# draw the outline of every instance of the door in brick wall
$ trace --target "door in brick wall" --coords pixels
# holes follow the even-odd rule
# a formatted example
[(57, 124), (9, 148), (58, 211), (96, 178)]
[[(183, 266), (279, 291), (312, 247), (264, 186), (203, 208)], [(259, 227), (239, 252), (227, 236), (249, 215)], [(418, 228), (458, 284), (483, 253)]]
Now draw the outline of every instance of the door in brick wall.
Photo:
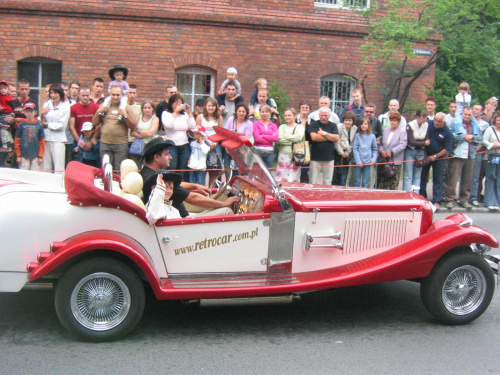
[(194, 110), (197, 99), (204, 99), (210, 96), (215, 97), (215, 71), (201, 67), (187, 67), (176, 70), (176, 85), (179, 93), (184, 95), (186, 103), (190, 105)]
[(321, 78), (320, 96), (326, 96), (330, 98), (332, 105), (330, 109), (339, 115), (341, 111), (346, 105), (350, 104), (351, 96), (351, 92), (356, 88), (356, 80), (353, 78), (339, 74), (333, 74)]
[(50, 84), (60, 83), (62, 79), (62, 62), (60, 61), (46, 58), (29, 58), (18, 61), (17, 65), (18, 67), (18, 80), (25, 79), (29, 81), (30, 85), (30, 92), (29, 96), (37, 101), (41, 107), (47, 99), (45, 95), (45, 87)]

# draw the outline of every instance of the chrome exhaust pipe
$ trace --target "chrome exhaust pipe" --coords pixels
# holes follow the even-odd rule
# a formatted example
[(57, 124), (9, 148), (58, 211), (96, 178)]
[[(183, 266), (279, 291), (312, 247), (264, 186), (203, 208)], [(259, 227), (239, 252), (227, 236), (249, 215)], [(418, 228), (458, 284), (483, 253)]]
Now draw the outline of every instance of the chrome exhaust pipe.
[(51, 290), (54, 288), (54, 284), (52, 283), (27, 283), (29, 284), (25, 284), (22, 289), (23, 291), (28, 290)]

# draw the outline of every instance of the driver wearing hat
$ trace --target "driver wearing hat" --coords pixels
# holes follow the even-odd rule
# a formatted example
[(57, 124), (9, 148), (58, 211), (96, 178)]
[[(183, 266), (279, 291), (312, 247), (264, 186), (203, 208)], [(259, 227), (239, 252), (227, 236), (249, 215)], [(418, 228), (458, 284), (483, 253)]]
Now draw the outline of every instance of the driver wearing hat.
[[(209, 189), (202, 185), (182, 182), (175, 188), (171, 198), (173, 207), (179, 210), (181, 217), (192, 216), (209, 216), (234, 214), (230, 207), (238, 201), (239, 197), (230, 197), (224, 202), (212, 199), (204, 195), (210, 193)], [(168, 148), (175, 145), (172, 141), (158, 137), (150, 141), (146, 146), (142, 159), (144, 159), (144, 166), (140, 173), (146, 183), (151, 175), (156, 175), (160, 169), (166, 169), (169, 167), (171, 158)], [(184, 201), (200, 207), (208, 209), (199, 213), (189, 213), (186, 209), (183, 203)], [(144, 199), (146, 203), (151, 195), (151, 186), (145, 183), (143, 189)], [(190, 191), (195, 189), (203, 193), (202, 194)]]

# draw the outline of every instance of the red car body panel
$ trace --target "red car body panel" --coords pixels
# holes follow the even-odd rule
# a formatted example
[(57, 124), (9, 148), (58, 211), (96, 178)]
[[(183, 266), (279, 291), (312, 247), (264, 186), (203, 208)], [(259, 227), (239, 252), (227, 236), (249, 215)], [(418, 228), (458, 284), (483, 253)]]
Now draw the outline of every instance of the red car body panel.
[(31, 282), (51, 272), (72, 258), (85, 252), (104, 249), (118, 252), (126, 256), (138, 265), (148, 280), (157, 298), (162, 300), (237, 297), (302, 292), (406, 279), (414, 279), (426, 277), (443, 254), (455, 247), (472, 243), (480, 243), (493, 247), (498, 247), (498, 241), (488, 232), (477, 226), (461, 227), (451, 224), (437, 229), (433, 229), (426, 234), (383, 253), (363, 260), (338, 267), (311, 272), (291, 274), (299, 283), (290, 283), (244, 287), (231, 287), (175, 288), (171, 278), (158, 279), (146, 250), (125, 234), (102, 231), (83, 234), (70, 239), (29, 275)]

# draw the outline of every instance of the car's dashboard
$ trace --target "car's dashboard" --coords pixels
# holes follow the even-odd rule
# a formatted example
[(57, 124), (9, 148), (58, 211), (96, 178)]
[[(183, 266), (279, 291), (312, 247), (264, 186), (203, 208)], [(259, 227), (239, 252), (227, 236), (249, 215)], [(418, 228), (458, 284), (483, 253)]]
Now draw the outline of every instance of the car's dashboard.
[(264, 199), (265, 195), (253, 186), (245, 181), (238, 178), (233, 182), (231, 189), (231, 193), (239, 197), (240, 199), (236, 204), (234, 210), (236, 214), (242, 214), (259, 212), (263, 212)]

